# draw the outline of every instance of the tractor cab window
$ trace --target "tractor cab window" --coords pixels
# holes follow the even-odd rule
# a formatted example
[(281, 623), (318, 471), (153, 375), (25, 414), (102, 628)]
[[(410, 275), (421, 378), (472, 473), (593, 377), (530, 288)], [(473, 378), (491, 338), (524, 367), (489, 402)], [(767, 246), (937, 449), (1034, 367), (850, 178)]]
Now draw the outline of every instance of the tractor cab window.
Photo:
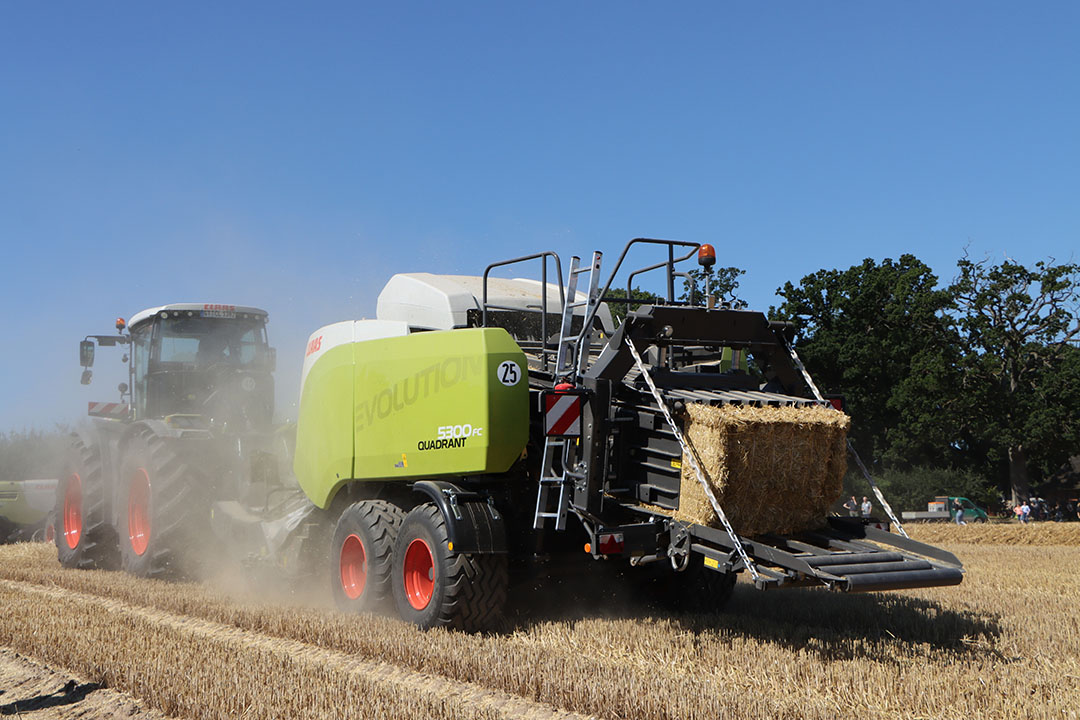
[(159, 339), (155, 361), (162, 363), (177, 363), (202, 367), (209, 367), (221, 363), (239, 366), (251, 366), (261, 357), (266, 347), (265, 332), (262, 320), (256, 319), (247, 320), (193, 317), (164, 319), (159, 326)]
[(175, 414), (197, 414), (235, 425), (269, 422), (273, 407), (272, 367), (266, 338), (265, 319), (261, 317), (203, 317), (196, 315), (175, 315), (170, 312), (168, 317), (159, 317), (147, 325), (142, 346), (135, 354), (134, 386), (139, 389), (136, 395), (136, 411), (143, 417), (163, 417)]
[(132, 363), (133, 371), (132, 394), (134, 405), (135, 419), (141, 419), (146, 416), (147, 381), (150, 353), (151, 329), (149, 325), (144, 325), (131, 333), (132, 339)]
[(159, 356), (160, 361), (167, 362), (195, 363), (200, 342), (197, 337), (189, 336), (163, 334)]

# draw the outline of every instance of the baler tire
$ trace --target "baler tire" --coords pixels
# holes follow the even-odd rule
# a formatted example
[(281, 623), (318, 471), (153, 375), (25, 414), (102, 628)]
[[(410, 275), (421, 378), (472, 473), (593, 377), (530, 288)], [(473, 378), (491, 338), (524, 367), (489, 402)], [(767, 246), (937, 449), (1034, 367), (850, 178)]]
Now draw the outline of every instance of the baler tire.
[(199, 471), (188, 464), (160, 436), (149, 430), (142, 430), (130, 440), (123, 453), (120, 477), (120, 541), (122, 566), (125, 571), (138, 577), (178, 579), (193, 576), (201, 556), (200, 545), (209, 535), (209, 509), (199, 490), (205, 485)]
[[(495, 628), (501, 620), (506, 601), (509, 581), (507, 556), (503, 554), (475, 554), (455, 553), (449, 550), (446, 523), (441, 511), (431, 502), (415, 508), (406, 516), (399, 531), (393, 557), (393, 594), (399, 617), (424, 629), (444, 627), (471, 632)], [(424, 577), (415, 572), (426, 560), (430, 561), (430, 589), (425, 582), (418, 588), (414, 579)], [(410, 560), (421, 557), (421, 563), (410, 568)]]
[[(406, 512), (394, 504), (380, 500), (368, 500), (353, 503), (346, 508), (337, 521), (331, 545), (329, 573), (333, 597), (338, 608), (344, 612), (357, 613), (381, 610), (387, 605), (392, 592), (390, 580), (393, 552), (398, 532)], [(346, 554), (352, 554), (352, 560), (346, 559)], [(362, 554), (356, 559), (356, 551)], [(363, 573), (358, 579), (356, 573)]]
[(53, 540), (57, 548), (59, 561), (63, 567), (83, 569), (115, 569), (120, 565), (116, 530), (108, 521), (106, 506), (108, 491), (105, 482), (100, 451), (96, 446), (88, 445), (76, 437), (70, 445), (65, 460), (64, 471), (58, 484), (55, 510), (56, 530)]

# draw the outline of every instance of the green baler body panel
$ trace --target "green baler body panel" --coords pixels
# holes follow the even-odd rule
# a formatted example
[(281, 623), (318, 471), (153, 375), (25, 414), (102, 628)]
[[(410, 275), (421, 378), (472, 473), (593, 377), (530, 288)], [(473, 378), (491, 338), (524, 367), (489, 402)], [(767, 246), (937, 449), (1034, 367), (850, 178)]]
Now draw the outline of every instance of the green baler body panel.
[(489, 328), (417, 333), (404, 336), (354, 342), (331, 348), (315, 362), (305, 381), (300, 401), (294, 469), (301, 487), (316, 506), (326, 508), (337, 491), (350, 480), (413, 480), (426, 477), (503, 473), (520, 457), (528, 438), (528, 397), (527, 366), (523, 352), (504, 329)]
[(55, 504), (56, 480), (27, 480), (25, 481), (0, 481), (0, 517), (16, 525), (35, 525), (45, 519)]
[(301, 488), (315, 504), (325, 508), (329, 492), (336, 491), (339, 481), (352, 478), (354, 445), (352, 423), (354, 403), (354, 342), (331, 348), (315, 363), (304, 383), (300, 400), (293, 468)]

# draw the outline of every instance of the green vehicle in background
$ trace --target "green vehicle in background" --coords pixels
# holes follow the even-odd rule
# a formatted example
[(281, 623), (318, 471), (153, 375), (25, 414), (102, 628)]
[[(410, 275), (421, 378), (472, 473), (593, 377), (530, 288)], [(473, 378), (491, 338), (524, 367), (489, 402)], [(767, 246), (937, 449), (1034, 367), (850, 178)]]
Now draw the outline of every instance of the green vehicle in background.
[(934, 521), (955, 521), (954, 503), (959, 502), (964, 514), (964, 520), (974, 522), (986, 522), (988, 518), (987, 512), (965, 497), (943, 496), (938, 496), (928, 502), (927, 511), (906, 511), (901, 514), (904, 520), (929, 522)]
[(53, 537), (52, 514), (57, 483), (56, 479), (32, 479), (19, 481), (0, 481), (0, 543), (44, 540), (52, 542)]

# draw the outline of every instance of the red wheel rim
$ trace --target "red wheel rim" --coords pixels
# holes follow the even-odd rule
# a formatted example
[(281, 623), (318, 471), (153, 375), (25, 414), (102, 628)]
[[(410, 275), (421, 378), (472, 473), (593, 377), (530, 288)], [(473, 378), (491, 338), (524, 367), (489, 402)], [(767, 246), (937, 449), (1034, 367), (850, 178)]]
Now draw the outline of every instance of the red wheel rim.
[(140, 556), (146, 552), (149, 543), (151, 532), (150, 509), (150, 481), (146, 470), (140, 467), (134, 472), (129, 489), (128, 500), (128, 518), (129, 538), (133, 551)]
[(81, 502), (82, 498), (81, 487), (81, 477), (76, 473), (72, 473), (65, 489), (63, 513), (63, 530), (65, 542), (71, 550), (78, 546), (82, 530), (82, 521)]
[(362, 596), (366, 582), (366, 552), (362, 541), (357, 534), (350, 534), (342, 544), (340, 554), (340, 578), (343, 591), (348, 598), (354, 600)]
[(407, 548), (404, 560), (404, 587), (409, 604), (416, 610), (422, 610), (428, 606), (434, 593), (434, 563), (431, 549), (424, 540), (417, 538), (412, 541)]

